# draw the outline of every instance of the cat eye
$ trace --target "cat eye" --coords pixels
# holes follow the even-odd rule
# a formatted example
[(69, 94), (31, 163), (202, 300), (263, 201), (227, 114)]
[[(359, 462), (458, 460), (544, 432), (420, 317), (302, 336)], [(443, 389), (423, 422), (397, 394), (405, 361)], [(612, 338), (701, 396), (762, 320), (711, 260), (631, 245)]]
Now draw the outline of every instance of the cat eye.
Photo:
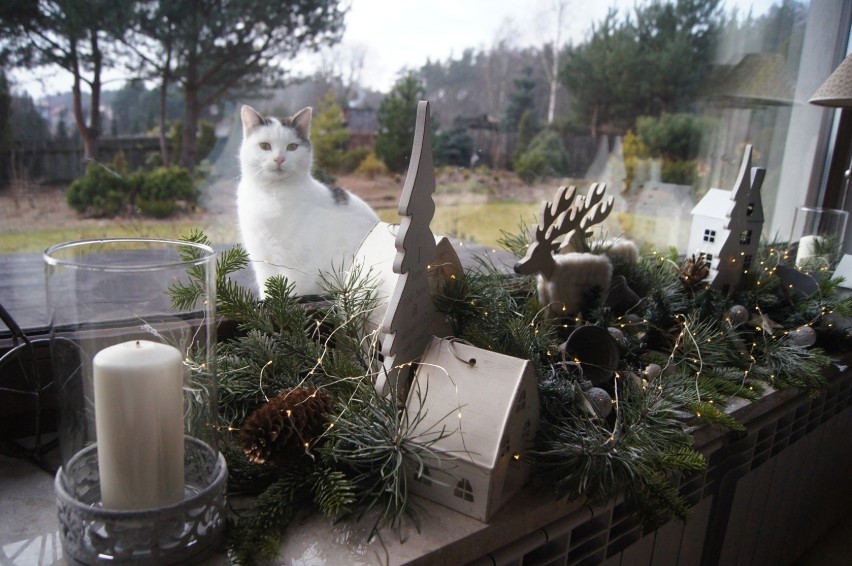
[(294, 151), (299, 148), (299, 144), (295, 143), (291, 143), (286, 147), (287, 151)]
[(262, 142), (258, 145), (261, 149), (266, 151), (271, 150), (271, 144), (267, 142)]

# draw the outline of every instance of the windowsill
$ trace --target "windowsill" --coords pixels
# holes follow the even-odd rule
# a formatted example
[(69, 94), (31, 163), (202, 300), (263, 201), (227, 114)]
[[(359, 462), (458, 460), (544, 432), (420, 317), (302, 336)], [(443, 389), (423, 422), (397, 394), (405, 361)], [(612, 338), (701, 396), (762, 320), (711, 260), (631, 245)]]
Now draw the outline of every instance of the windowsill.
[[(603, 508), (590, 506), (583, 500), (556, 500), (528, 488), (507, 504), (488, 525), (428, 501), (418, 500), (422, 507), (422, 524), (419, 534), (408, 521), (403, 531), (404, 543), (395, 532), (385, 529), (370, 543), (364, 542), (372, 524), (369, 516), (359, 521), (334, 523), (316, 513), (288, 527), (278, 558), (289, 564), (393, 563), (398, 564), (461, 564), (493, 556), (522, 555), (564, 542), (566, 554), (587, 553), (587, 557), (634, 553), (648, 545), (670, 545), (672, 528), (680, 538), (673, 549), (689, 563), (709, 552), (717, 558), (727, 556), (732, 538), (726, 527), (743, 529), (736, 512), (760, 513), (755, 529), (770, 521), (796, 521), (795, 534), (805, 529), (826, 531), (836, 519), (835, 507), (846, 513), (844, 491), (852, 491), (848, 483), (831, 483), (843, 469), (837, 469), (837, 462), (852, 461), (852, 444), (833, 441), (852, 435), (852, 371), (840, 364), (829, 367), (829, 387), (815, 398), (793, 391), (769, 391), (755, 404), (734, 399), (727, 410), (748, 427), (748, 435), (740, 439), (710, 426), (694, 430), (696, 448), (707, 456), (708, 470), (699, 476), (681, 479), (681, 491), (693, 506), (693, 515), (686, 525), (674, 520), (653, 533), (645, 533), (640, 524), (626, 514), (620, 501)], [(11, 564), (63, 564), (52, 477), (26, 461), (0, 457), (4, 478), (0, 486), (0, 555)], [(736, 545), (739, 553), (770, 544), (763, 539), (774, 536), (768, 527), (747, 545)], [(784, 511), (783, 505), (802, 505), (801, 497), (813, 498), (810, 515)], [(211, 565), (227, 564), (227, 558), (221, 553), (212, 555), (203, 563)], [(796, 557), (810, 544), (802, 539), (799, 551), (789, 547), (784, 560)], [(767, 494), (797, 492), (797, 496), (770, 498)], [(775, 513), (763, 512), (758, 505), (779, 507)], [(818, 456), (832, 449), (831, 459)], [(655, 558), (664, 550), (653, 548)], [(847, 364), (852, 356), (846, 354), (842, 361)]]

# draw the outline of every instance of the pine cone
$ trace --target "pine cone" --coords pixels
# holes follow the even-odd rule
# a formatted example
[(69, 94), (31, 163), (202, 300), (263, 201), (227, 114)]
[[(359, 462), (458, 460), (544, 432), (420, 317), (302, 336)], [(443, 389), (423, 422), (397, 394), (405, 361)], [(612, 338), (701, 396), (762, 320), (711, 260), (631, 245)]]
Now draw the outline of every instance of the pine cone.
[(326, 392), (298, 387), (291, 390), (283, 392), (255, 411), (247, 418), (240, 433), (240, 441), (248, 459), (256, 463), (271, 463), (279, 466), (283, 466), (304, 455), (306, 450), (314, 438), (325, 430), (326, 416), (332, 409), (332, 399)]
[(710, 269), (710, 264), (701, 254), (697, 259), (695, 255), (692, 255), (691, 258), (687, 259), (686, 264), (680, 271), (680, 279), (687, 290), (693, 290), (700, 286), (704, 283), (704, 279), (709, 275)]

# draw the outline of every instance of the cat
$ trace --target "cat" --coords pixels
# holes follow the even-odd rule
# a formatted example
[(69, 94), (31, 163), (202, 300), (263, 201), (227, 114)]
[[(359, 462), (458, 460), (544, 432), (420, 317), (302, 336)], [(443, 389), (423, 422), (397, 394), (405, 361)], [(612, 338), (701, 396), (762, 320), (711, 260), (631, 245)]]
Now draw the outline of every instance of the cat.
[(338, 187), (328, 187), (311, 176), (313, 157), (310, 136), (312, 109), (308, 106), (287, 119), (265, 117), (248, 105), (243, 105), (241, 109), (243, 136), (240, 152), (241, 177), (237, 192), (237, 205), (242, 242), (252, 262), (260, 293), (264, 295), (265, 281), (273, 275), (283, 275), (292, 284), (297, 295), (316, 295), (322, 293), (320, 272), (342, 271), (349, 265), (362, 240), (380, 220), (371, 207), (355, 195)]

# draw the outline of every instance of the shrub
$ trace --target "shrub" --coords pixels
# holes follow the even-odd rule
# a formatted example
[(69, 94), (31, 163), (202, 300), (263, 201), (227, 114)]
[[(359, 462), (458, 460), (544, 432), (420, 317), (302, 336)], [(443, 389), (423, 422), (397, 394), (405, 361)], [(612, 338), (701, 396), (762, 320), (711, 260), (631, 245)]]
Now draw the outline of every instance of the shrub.
[(567, 174), (569, 169), (569, 159), (561, 139), (557, 132), (553, 130), (543, 130), (530, 141), (528, 150), (519, 155), (515, 160), (514, 167), (516, 172), (522, 180), (530, 184), (538, 177), (562, 176)]
[(450, 165), (460, 167), (465, 167), (470, 166), (474, 143), (463, 120), (457, 117), (453, 123), (453, 127), (447, 131), (440, 133), (435, 136), (434, 156), (436, 164), (443, 165)]
[(144, 215), (161, 218), (169, 216), (182, 208), (187, 208), (196, 204), (199, 194), (189, 170), (178, 167), (158, 168), (150, 172), (140, 171), (130, 175), (96, 164), (89, 164), (85, 174), (70, 185), (66, 195), (69, 205), (78, 212), (87, 216), (98, 217), (106, 217), (127, 214), (135, 210)]
[(172, 216), (179, 208), (178, 204), (173, 201), (167, 201), (161, 200), (149, 201), (141, 198), (137, 203), (137, 211), (144, 216), (161, 219)]
[(378, 175), (387, 173), (389, 168), (377, 157), (375, 153), (371, 152), (361, 161), (356, 170), (357, 173), (366, 175), (368, 178), (372, 179)]
[(623, 136), (622, 147), (625, 171), (626, 175), (625, 184), (625, 190), (628, 191), (632, 188), (636, 175), (637, 166), (641, 160), (649, 159), (650, 155), (648, 148), (637, 135), (630, 131)]
[(661, 157), (674, 161), (681, 161), (693, 159), (697, 156), (701, 139), (709, 127), (707, 120), (688, 114), (663, 114), (658, 117), (641, 116), (636, 121), (637, 134), (642, 143), (647, 147), (652, 157)]
[(67, 203), (79, 213), (91, 217), (103, 217), (114, 216), (122, 212), (126, 205), (131, 201), (134, 184), (128, 176), (100, 164), (92, 163), (87, 166), (85, 174), (71, 183), (66, 194)]
[(514, 167), (516, 173), (521, 180), (528, 184), (532, 184), (537, 178), (544, 175), (546, 168), (546, 161), (544, 155), (540, 153), (527, 152), (522, 154), (515, 160)]
[(136, 173), (141, 178), (138, 197), (140, 201), (145, 201), (149, 203), (158, 202), (172, 202), (176, 204), (193, 205), (197, 202), (199, 194), (191, 174), (187, 169), (175, 166), (167, 167), (161, 167), (149, 172)]
[(678, 160), (670, 161), (663, 158), (661, 174), (661, 180), (664, 182), (685, 185), (693, 185), (697, 177), (697, 168), (695, 160)]
[(361, 163), (371, 152), (369, 148), (362, 147), (346, 150), (342, 155), (340, 161), (340, 171), (344, 173), (350, 173), (356, 170)]

